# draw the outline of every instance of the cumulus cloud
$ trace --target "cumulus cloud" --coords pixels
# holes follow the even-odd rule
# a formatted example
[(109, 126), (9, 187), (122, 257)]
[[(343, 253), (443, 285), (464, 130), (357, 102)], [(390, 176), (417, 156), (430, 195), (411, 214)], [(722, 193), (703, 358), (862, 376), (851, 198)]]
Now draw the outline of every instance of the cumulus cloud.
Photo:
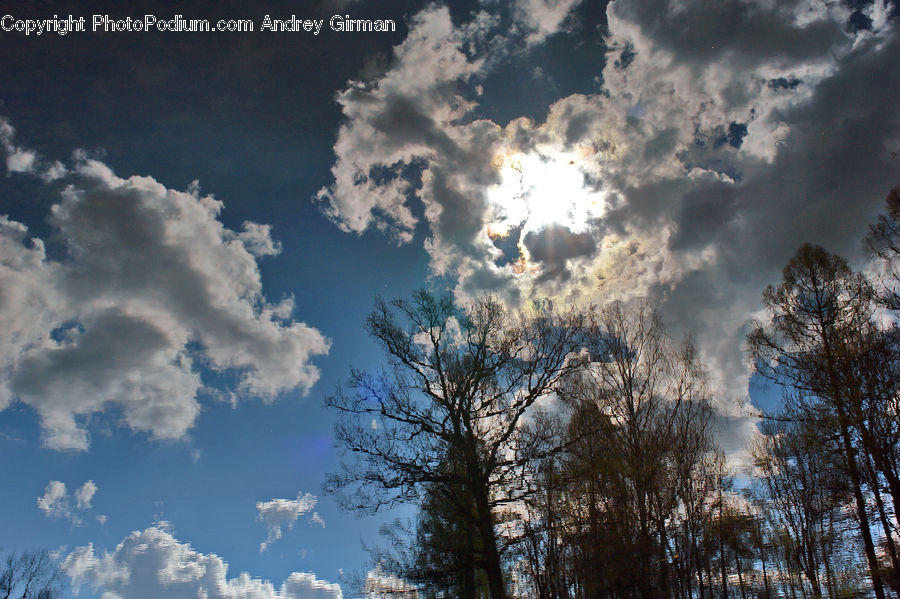
[(436, 151), (449, 155), (459, 156), (457, 141), (448, 135), (453, 120), (463, 117), (472, 104), (463, 100), (457, 85), (479, 70), (479, 61), (470, 61), (465, 52), (468, 41), (479, 29), (477, 25), (462, 29), (453, 26), (447, 7), (425, 10), (413, 19), (409, 36), (396, 50), (396, 66), (373, 83), (354, 82), (337, 97), (349, 122), (340, 128), (336, 150), (338, 158), (332, 170), (335, 184), (318, 192), (326, 212), (344, 230), (360, 233), (370, 226), (392, 231), (402, 243), (411, 241), (416, 219), (409, 208), (406, 196), (411, 187), (400, 168)]
[[(71, 494), (68, 493), (66, 486), (63, 482), (51, 480), (45, 489), (45, 494), (37, 499), (37, 507), (44, 512), (47, 517), (62, 518), (68, 520), (75, 526), (80, 526), (83, 522), (79, 512), (92, 508), (92, 500), (98, 489), (97, 485), (90, 479)], [(101, 515), (96, 517), (101, 524), (105, 523), (106, 517)]]
[[(198, 393), (203, 389), (200, 367), (236, 373), (239, 394), (270, 398), (291, 389), (307, 392), (320, 375), (310, 358), (327, 353), (330, 343), (318, 330), (292, 318), (293, 303), (290, 297), (271, 304), (263, 294), (257, 259), (281, 251), (268, 226), (247, 221), (239, 233), (224, 227), (218, 218), (223, 203), (200, 193), (196, 183), (186, 192), (168, 189), (150, 177), (119, 178), (104, 163), (78, 155), (67, 175), (69, 182), (48, 215), (54, 238), (65, 250), (58, 258), (48, 256), (42, 240), (30, 237), (26, 226), (0, 215), (0, 323), (8, 333), (0, 342), (0, 410), (16, 398), (33, 407), (40, 416), (45, 444), (50, 448), (84, 450), (90, 445), (84, 421), (92, 414), (113, 408), (129, 427), (161, 439), (181, 439), (199, 415)], [(0, 129), (7, 151), (13, 147), (11, 127)]]
[[(669, 0), (646, 2), (618, 0), (607, 5), (609, 59), (602, 72), (603, 93), (561, 97), (550, 106), (542, 123), (524, 116), (502, 124), (474, 117), (479, 85), (489, 86), (495, 46), (478, 45), (476, 21), (455, 26), (444, 9), (429, 9), (412, 21), (409, 38), (396, 48), (394, 65), (381, 77), (365, 84), (352, 83), (338, 96), (346, 119), (335, 144), (334, 183), (318, 193), (329, 215), (347, 232), (376, 227), (407, 243), (421, 224), (434, 275), (456, 277), (456, 295), (462, 299), (486, 291), (497, 292), (513, 303), (536, 297), (593, 302), (649, 296), (676, 334), (693, 332), (723, 391), (723, 435), (745, 438), (753, 429), (736, 400), (746, 395), (748, 374), (741, 350), (747, 321), (758, 308), (762, 288), (778, 279), (781, 267), (804, 240), (823, 244), (833, 251), (852, 254), (887, 191), (897, 183), (891, 151), (900, 148), (898, 37), (885, 2), (876, 1), (851, 12), (842, 3), (725, 1), (715, 4)], [(566, 3), (519, 2), (520, 21), (560, 8)], [(438, 65), (438, 79), (425, 77)]]
[(154, 599), (165, 596), (175, 599), (204, 597), (208, 599), (341, 599), (342, 595), (339, 585), (320, 580), (310, 573), (292, 573), (277, 589), (269, 582), (242, 573), (237, 578), (227, 578), (228, 564), (217, 555), (200, 553), (174, 537), (167, 523), (161, 522), (142, 531), (133, 532), (119, 543), (113, 552), (95, 552), (93, 544), (76, 548), (62, 563), (62, 569), (72, 580), (76, 592), (85, 583), (105, 597), (126, 597), (130, 599)]
[[(313, 509), (317, 502), (317, 498), (309, 493), (304, 494), (299, 492), (296, 499), (275, 499), (263, 502), (257, 502), (258, 518), (266, 524), (268, 534), (266, 540), (260, 544), (260, 552), (264, 552), (275, 541), (282, 537), (282, 527), (286, 526), (290, 529), (299, 517)], [(319, 524), (324, 527), (326, 525), (317, 512), (313, 512), (310, 517), (311, 521)]]

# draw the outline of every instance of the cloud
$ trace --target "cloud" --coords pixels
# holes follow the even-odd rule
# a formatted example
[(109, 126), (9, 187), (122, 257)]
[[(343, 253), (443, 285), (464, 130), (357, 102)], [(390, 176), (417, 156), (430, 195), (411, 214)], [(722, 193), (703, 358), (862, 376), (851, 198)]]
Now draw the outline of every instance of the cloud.
[(65, 484), (59, 481), (51, 481), (48, 484), (45, 490), (45, 494), (37, 499), (37, 504), (40, 509), (44, 511), (47, 516), (57, 516), (62, 517), (69, 514), (69, 508), (64, 503), (67, 493)]
[[(269, 545), (282, 537), (282, 527), (286, 526), (290, 529), (299, 517), (313, 509), (317, 502), (317, 498), (309, 493), (304, 494), (300, 492), (295, 500), (285, 499), (275, 499), (263, 502), (257, 502), (258, 519), (265, 523), (268, 533), (266, 540), (260, 544), (260, 552), (266, 551)], [(325, 526), (324, 520), (314, 511), (311, 515), (311, 521)]]
[(80, 509), (88, 509), (92, 507), (91, 504), (93, 497), (98, 488), (94, 482), (90, 480), (85, 483), (80, 488), (75, 491), (74, 496), (76, 500), (76, 507)]
[(58, 161), (50, 163), (45, 160), (35, 151), (17, 146), (13, 143), (15, 131), (8, 120), (0, 116), (0, 146), (6, 154), (6, 168), (9, 173), (25, 173), (38, 175), (46, 181), (50, 181), (60, 178), (66, 174), (66, 167)]
[[(747, 321), (758, 310), (762, 289), (779, 278), (781, 269), (800, 243), (811, 241), (854, 257), (866, 226), (898, 179), (891, 151), (900, 148), (900, 122), (894, 90), (900, 87), (899, 42), (885, 3), (877, 2), (859, 9), (871, 25), (854, 27), (864, 19), (840, 5), (801, 0), (773, 3), (728, 0), (720, 3), (618, 0), (607, 5), (610, 57), (602, 73), (603, 93), (561, 97), (551, 104), (542, 123), (523, 116), (505, 123), (476, 118), (478, 86), (489, 87), (498, 45), (479, 45), (476, 21), (454, 25), (446, 11), (431, 8), (412, 21), (409, 38), (396, 48), (394, 65), (379, 78), (364, 85), (353, 82), (338, 96), (345, 118), (335, 145), (334, 184), (318, 193), (328, 213), (343, 229), (357, 233), (375, 226), (405, 243), (423, 230), (433, 275), (455, 278), (457, 297), (464, 299), (489, 290), (514, 303), (541, 297), (580, 303), (646, 297), (657, 303), (674, 334), (693, 333), (722, 391), (723, 434), (745, 438), (753, 428), (738, 399), (746, 396), (748, 373), (742, 350)], [(520, 21), (562, 4), (520, 2)], [(424, 79), (439, 65), (437, 79)]]
[[(168, 189), (150, 177), (119, 178), (103, 163), (78, 154), (73, 167), (66, 170), (69, 183), (48, 217), (55, 240), (65, 251), (49, 257), (41, 239), (30, 238), (26, 226), (0, 215), (0, 323), (8, 333), (0, 343), (0, 410), (15, 397), (34, 408), (40, 417), (45, 443), (49, 448), (84, 450), (90, 445), (84, 421), (92, 414), (114, 409), (132, 430), (146, 431), (158, 439), (181, 439), (199, 417), (202, 368), (235, 373), (238, 394), (272, 399), (284, 391), (308, 392), (320, 375), (310, 358), (327, 353), (330, 343), (318, 330), (292, 318), (293, 303), (290, 297), (271, 304), (263, 293), (257, 259), (281, 251), (268, 226), (247, 221), (239, 233), (224, 227), (218, 218), (223, 203), (200, 193), (196, 181), (187, 192)], [(4, 142), (12, 148), (10, 127)]]
[(71, 578), (76, 592), (83, 583), (103, 593), (103, 597), (126, 597), (130, 599), (154, 599), (164, 596), (174, 599), (204, 597), (208, 599), (339, 599), (343, 596), (338, 585), (320, 580), (310, 573), (292, 573), (278, 589), (268, 582), (243, 573), (236, 578), (227, 578), (228, 564), (215, 554), (204, 554), (193, 550), (189, 544), (179, 542), (173, 535), (167, 523), (161, 522), (142, 531), (132, 533), (118, 544), (114, 552), (95, 552), (92, 544), (76, 548), (62, 563), (62, 569)]
[(538, 231), (530, 231), (523, 236), (521, 241), (527, 250), (531, 259), (544, 264), (544, 277), (553, 277), (557, 271), (562, 271), (565, 277), (565, 267), (568, 260), (582, 256), (592, 256), (596, 250), (596, 242), (591, 235), (584, 233), (573, 233), (565, 226), (555, 223), (551, 223)]
[[(90, 479), (70, 495), (64, 483), (59, 481), (51, 480), (45, 489), (45, 494), (37, 499), (37, 506), (44, 512), (47, 517), (62, 518), (68, 520), (75, 526), (79, 526), (83, 523), (81, 517), (77, 512), (83, 510), (91, 509), (91, 504), (93, 497), (98, 489), (97, 485)], [(106, 516), (97, 516), (98, 520), (103, 519), (100, 523), (105, 523)]]
[(384, 572), (380, 564), (373, 570), (371, 570), (367, 573), (364, 585), (364, 595), (365, 599), (381, 599), (387, 597), (396, 597), (399, 599), (417, 599), (419, 595), (415, 586), (400, 578), (395, 575)]
[(458, 155), (458, 142), (447, 134), (448, 125), (464, 115), (471, 106), (459, 93), (458, 82), (466, 80), (480, 69), (479, 61), (469, 61), (464, 46), (484, 28), (478, 21), (464, 31), (453, 26), (447, 7), (425, 10), (412, 19), (409, 36), (395, 51), (396, 66), (373, 83), (353, 82), (337, 98), (349, 122), (340, 128), (335, 149), (338, 158), (332, 170), (335, 181), (331, 187), (320, 190), (318, 197), (328, 215), (345, 231), (359, 233), (371, 226), (391, 231), (401, 243), (411, 241), (417, 220), (407, 204), (406, 195), (411, 189), (398, 165), (409, 165), (437, 151), (449, 155)]
[(32, 151), (26, 150), (13, 145), (14, 129), (6, 119), (0, 118), (0, 141), (6, 153), (6, 167), (9, 172), (13, 173), (32, 172), (35, 166), (37, 159), (37, 155)]
[(533, 44), (544, 41), (548, 36), (558, 32), (573, 8), (579, 4), (581, 0), (517, 0), (516, 5), (516, 16), (528, 32), (527, 41)]

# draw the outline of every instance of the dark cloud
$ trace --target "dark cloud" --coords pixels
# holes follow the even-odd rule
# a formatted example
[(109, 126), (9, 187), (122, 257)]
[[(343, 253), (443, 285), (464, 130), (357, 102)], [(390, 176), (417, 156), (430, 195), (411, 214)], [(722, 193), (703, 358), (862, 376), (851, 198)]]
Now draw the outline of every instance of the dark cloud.
[(680, 210), (675, 217), (677, 224), (677, 234), (671, 239), (670, 248), (677, 250), (702, 248), (711, 243), (730, 243), (731, 239), (720, 237), (731, 228), (732, 222), (739, 214), (739, 191), (735, 185), (718, 181), (711, 181), (707, 184), (690, 190), (680, 198)]
[(781, 1), (770, 5), (742, 0), (723, 0), (715, 3), (685, 2), (674, 0), (652, 0), (644, 2), (611, 3), (613, 10), (622, 17), (638, 25), (645, 34), (661, 47), (673, 52), (677, 60), (693, 65), (701, 66), (729, 54), (729, 59), (747, 68), (772, 60), (787, 60), (798, 61), (827, 55), (836, 45), (845, 42), (841, 24), (827, 19), (800, 24), (795, 20), (795, 13), (802, 15), (807, 3), (802, 0)]
[(530, 231), (523, 237), (523, 243), (527, 249), (532, 260), (542, 263), (544, 269), (541, 278), (566, 278), (570, 275), (565, 268), (567, 260), (579, 257), (591, 257), (596, 251), (597, 247), (594, 239), (589, 233), (574, 233), (565, 226), (553, 223), (538, 231)]
[[(425, 35), (439, 30), (440, 12), (424, 14), (398, 55), (403, 56), (375, 87), (385, 88), (417, 63), (448, 65), (424, 91), (391, 84), (429, 117), (415, 120), (415, 132), (397, 129), (395, 138), (372, 142), (366, 122), (373, 110), (363, 101), (344, 106), (350, 122), (338, 139), (333, 196), (338, 213), (358, 230), (368, 225), (374, 203), (402, 229), (406, 225), (389, 188), (342, 187), (343, 165), (375, 162), (375, 147), (390, 148), (390, 158), (416, 156), (425, 161), (420, 198), (431, 235), (426, 242), (434, 273), (458, 278), (456, 290), (462, 299), (485, 289), (505, 293), (508, 298), (554, 297), (582, 301), (652, 297), (676, 334), (693, 332), (721, 390), (720, 408), (729, 423), (721, 434), (747, 436), (752, 428), (738, 399), (746, 396), (748, 373), (741, 351), (747, 322), (758, 309), (762, 288), (774, 281), (798, 245), (808, 240), (857, 258), (860, 236), (898, 175), (889, 150), (900, 138), (897, 102), (900, 78), (898, 37), (878, 4), (850, 6), (801, 1), (770, 3), (731, 0), (715, 3), (667, 0), (641, 2), (621, 0), (608, 5), (609, 44), (618, 58), (602, 70), (603, 93), (569, 94), (550, 103), (543, 121), (521, 118), (506, 123), (472, 119), (482, 95), (460, 100), (471, 78), (491, 82), (490, 69), (501, 63), (473, 55), (459, 61), (467, 34), (463, 25), (444, 31), (445, 45)], [(552, 199), (580, 212), (578, 223), (570, 223), (548, 202)], [(854, 31), (846, 26), (855, 10), (871, 21), (870, 29)], [(571, 172), (578, 172), (577, 184), (567, 185)], [(518, 260), (520, 244), (529, 259)], [(389, 96), (376, 90), (380, 103)]]
[(837, 72), (820, 83), (811, 101), (783, 115), (791, 131), (779, 148), (778, 160), (773, 164), (757, 164), (743, 193), (755, 199), (755, 206), (743, 216), (745, 239), (755, 251), (754, 256), (765, 259), (769, 268), (783, 263), (804, 240), (820, 244), (831, 250), (857, 258), (861, 236), (881, 206), (884, 195), (898, 182), (897, 166), (890, 156), (889, 148), (900, 136), (899, 110), (895, 100), (900, 89), (900, 68), (894, 58), (900, 51), (898, 40), (895, 36), (880, 51), (864, 46), (843, 60)]

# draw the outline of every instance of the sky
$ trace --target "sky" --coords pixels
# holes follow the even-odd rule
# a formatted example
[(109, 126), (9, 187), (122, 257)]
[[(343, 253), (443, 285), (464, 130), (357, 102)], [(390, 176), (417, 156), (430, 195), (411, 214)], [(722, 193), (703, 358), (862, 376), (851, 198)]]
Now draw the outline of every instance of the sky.
[[(324, 399), (356, 368), (377, 369), (384, 359), (363, 326), (376, 297), (403, 298), (422, 286), (463, 302), (491, 292), (516, 309), (538, 298), (579, 305), (649, 298), (674, 337), (692, 334), (716, 384), (720, 444), (739, 457), (755, 431), (753, 412), (767, 394), (751, 381), (742, 343), (750, 320), (761, 313), (761, 296), (802, 242), (814, 242), (863, 266), (862, 237), (900, 177), (900, 43), (896, 0), (722, 0), (716, 3), (682, 0), (478, 0), (446, 2), (227, 2), (68, 2), (0, 3), (0, 290), (0, 453), (5, 471), (0, 493), (0, 548), (53, 550), (79, 597), (195, 597), (202, 588), (211, 598), (288, 599), (349, 597), (384, 521), (411, 516), (411, 508), (367, 517), (344, 511), (320, 486), (341, 461)], [(178, 31), (193, 19), (251, 23), (253, 31)], [(387, 31), (349, 30), (348, 20), (386, 24)], [(60, 34), (69, 15), (85, 29)]]

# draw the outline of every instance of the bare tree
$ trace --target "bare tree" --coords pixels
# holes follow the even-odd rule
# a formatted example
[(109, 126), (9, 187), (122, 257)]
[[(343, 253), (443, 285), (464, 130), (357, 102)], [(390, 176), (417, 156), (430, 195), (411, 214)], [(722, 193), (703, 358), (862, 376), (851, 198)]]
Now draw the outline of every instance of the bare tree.
[(606, 437), (607, 454), (614, 452), (615, 464), (607, 457), (602, 459), (613, 469), (603, 474), (609, 484), (604, 502), (616, 511), (624, 546), (630, 548), (618, 555), (623, 567), (623, 579), (637, 586), (631, 593), (644, 597), (672, 594), (670, 524), (681, 502), (682, 480), (694, 475), (694, 469), (705, 454), (712, 450), (709, 426), (712, 413), (709, 404), (710, 394), (703, 369), (689, 339), (679, 346), (670, 341), (652, 307), (644, 302), (629, 310), (619, 303), (612, 303), (600, 311), (594, 327), (600, 359), (578, 372), (571, 394), (579, 402), (593, 404), (605, 420), (605, 426), (594, 433), (600, 438)]
[(839, 435), (833, 423), (824, 422), (820, 417), (821, 407), (808, 398), (804, 401), (793, 395), (786, 398), (782, 412), (764, 422), (761, 436), (753, 452), (759, 475), (757, 482), (757, 505), (766, 509), (768, 517), (776, 529), (786, 532), (794, 559), (788, 563), (796, 567), (798, 581), (814, 597), (823, 597), (823, 586), (828, 596), (835, 596), (836, 582), (834, 562), (844, 549), (858, 554), (858, 544), (844, 533), (847, 523), (846, 508), (852, 508), (854, 499), (845, 472)]
[(897, 269), (900, 256), (900, 185), (891, 190), (885, 200), (885, 213), (880, 215), (876, 224), (870, 226), (869, 231), (865, 239), (865, 246), (871, 256), (882, 259), (885, 270), (885, 274), (882, 280), (882, 292), (879, 296), (879, 300), (887, 307), (894, 310), (900, 309), (900, 288), (897, 284), (900, 280), (900, 273)]
[(834, 422), (845, 471), (850, 480), (862, 540), (876, 597), (881, 599), (885, 597), (879, 563), (875, 550), (863, 486), (864, 476), (861, 465), (867, 457), (859, 455), (864, 440), (864, 423), (861, 416), (865, 384), (861, 377), (860, 361), (867, 351), (860, 343), (860, 332), (869, 330), (872, 322), (872, 289), (864, 277), (851, 271), (843, 259), (811, 244), (804, 244), (784, 269), (782, 284), (765, 289), (763, 299), (769, 318), (768, 322), (755, 322), (748, 338), (751, 356), (758, 373), (782, 385), (793, 387), (801, 397), (819, 399), (821, 422)]
[(7, 554), (0, 571), (0, 599), (52, 599), (60, 594), (61, 580), (61, 573), (56, 563), (44, 549), (37, 551), (24, 551), (20, 553), (15, 552)]
[[(715, 449), (711, 439), (709, 389), (692, 343), (674, 344), (666, 336), (652, 306), (644, 302), (630, 309), (616, 302), (593, 314), (586, 338), (592, 361), (571, 372), (558, 393), (570, 409), (564, 453), (542, 463), (536, 477), (542, 490), (530, 500), (528, 569), (537, 595), (546, 599), (609, 597), (669, 597), (687, 593), (701, 520), (696, 513), (709, 508), (712, 489), (704, 470)], [(693, 526), (694, 537), (681, 534), (683, 524)]]
[(530, 492), (524, 473), (532, 454), (522, 443), (522, 419), (537, 400), (551, 393), (567, 374), (580, 366), (579, 350), (585, 317), (573, 311), (559, 315), (548, 303), (527, 314), (510, 314), (498, 300), (484, 296), (461, 311), (449, 300), (419, 290), (410, 301), (398, 300), (388, 303), (379, 299), (367, 322), (367, 330), (387, 354), (389, 367), (381, 373), (353, 371), (348, 385), (326, 401), (342, 415), (335, 433), (346, 449), (359, 459), (346, 463), (326, 481), (326, 491), (338, 492), (348, 507), (372, 510), (397, 503), (419, 499), (427, 487), (463, 517), (477, 538), (475, 563), (485, 574), (492, 599), (505, 599), (506, 593), (501, 557), (506, 545), (496, 530), (502, 508), (521, 499)]

